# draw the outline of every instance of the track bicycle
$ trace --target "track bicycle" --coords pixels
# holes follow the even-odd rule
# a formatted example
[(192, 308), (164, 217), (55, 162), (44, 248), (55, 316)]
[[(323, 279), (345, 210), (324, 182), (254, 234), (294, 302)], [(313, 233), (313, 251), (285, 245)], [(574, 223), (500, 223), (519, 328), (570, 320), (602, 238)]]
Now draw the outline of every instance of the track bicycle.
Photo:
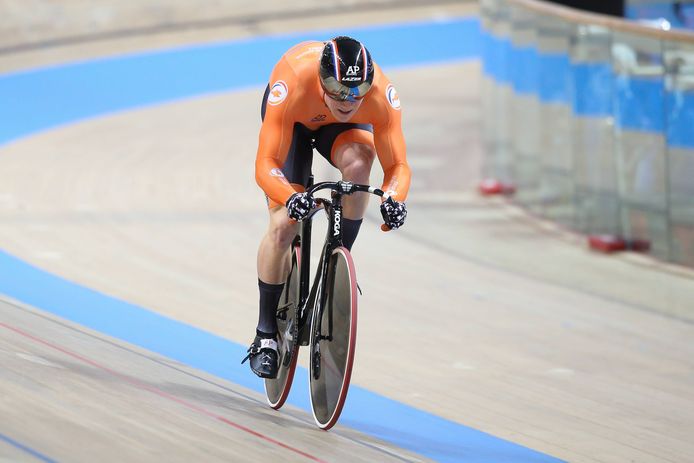
[[(310, 346), (309, 382), (312, 412), (316, 423), (322, 430), (330, 429), (338, 420), (347, 395), (354, 357), (357, 325), (357, 285), (355, 268), (350, 252), (342, 244), (342, 196), (360, 192), (366, 192), (382, 197), (384, 192), (378, 188), (343, 181), (312, 184), (312, 176), (307, 191), (312, 195), (321, 190), (331, 190), (331, 199), (315, 198), (319, 208), (314, 209), (308, 217), (301, 222), (300, 229), (291, 246), (291, 259), (289, 271), (277, 310), (279, 365), (277, 378), (264, 380), (267, 399), (272, 408), (279, 409), (287, 399), (293, 379), (300, 346)], [(325, 240), (314, 279), (309, 290), (312, 218), (321, 207), (327, 215), (328, 226)]]

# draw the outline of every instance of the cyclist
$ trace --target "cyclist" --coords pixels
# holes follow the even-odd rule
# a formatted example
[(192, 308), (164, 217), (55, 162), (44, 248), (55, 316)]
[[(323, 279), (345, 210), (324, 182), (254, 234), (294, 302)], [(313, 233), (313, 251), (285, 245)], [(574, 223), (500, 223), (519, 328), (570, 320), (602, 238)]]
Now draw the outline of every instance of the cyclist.
[[(339, 169), (345, 181), (367, 184), (373, 160), (377, 156), (384, 172), (383, 188), (387, 195), (381, 206), (384, 232), (403, 225), (406, 215), (405, 201), (410, 182), (410, 169), (406, 160), (404, 137), (401, 128), (401, 107), (396, 90), (374, 62), (365, 46), (353, 38), (341, 36), (326, 42), (311, 41), (298, 44), (285, 53), (273, 70), (261, 106), (262, 123), (255, 167), (256, 181), (265, 193), (269, 210), (269, 227), (259, 246), (257, 260), (260, 307), (256, 336), (243, 362), (250, 358), (250, 367), (259, 377), (272, 378), (277, 376), (278, 360), (276, 310), (289, 266), (290, 245), (298, 229), (297, 221), (305, 219), (316, 203), (305, 191), (311, 170), (314, 147), (332, 165)], [(346, 248), (351, 249), (359, 231), (368, 201), (368, 193), (357, 193), (343, 199), (343, 241)]]

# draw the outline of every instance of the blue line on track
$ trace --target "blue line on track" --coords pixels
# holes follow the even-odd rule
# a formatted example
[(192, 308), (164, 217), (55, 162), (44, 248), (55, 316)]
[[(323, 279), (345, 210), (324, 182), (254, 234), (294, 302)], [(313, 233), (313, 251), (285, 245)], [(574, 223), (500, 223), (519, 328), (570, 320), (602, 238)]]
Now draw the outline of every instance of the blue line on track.
[[(476, 57), (479, 50), (479, 23), (472, 18), (267, 37), (97, 60), (0, 76), (0, 101), (10, 102), (0, 106), (0, 145), (45, 129), (112, 112), (203, 94), (264, 85), (274, 63), (283, 52), (298, 41), (342, 34), (353, 35), (367, 43), (376, 61), (385, 68), (421, 65)], [(131, 304), (96, 292), (48, 273), (0, 251), (0, 293), (90, 328), (158, 353), (259, 392), (263, 391), (262, 382), (237, 363), (245, 354), (245, 347)], [(560, 460), (414, 408), (353, 385), (350, 390), (341, 423), (432, 459), (444, 462), (556, 462)], [(309, 411), (307, 371), (298, 371), (288, 402)], [(457, 83), (451, 82), (452, 92)]]
[[(275, 63), (288, 48), (301, 41), (328, 38), (340, 32), (358, 37), (368, 44), (372, 55), (382, 67), (422, 64), (471, 57), (478, 47), (479, 29), (477, 21), (456, 20), (435, 22), (327, 31), (268, 37), (131, 55), (0, 75), (0, 145), (45, 129), (113, 112), (204, 94), (265, 85)], [(452, 92), (457, 83), (451, 82)]]
[(48, 457), (17, 441), (12, 439), (4, 434), (0, 433), (0, 440), (4, 441), (16, 448), (25, 452), (31, 455), (37, 459), (47, 463), (56, 463), (56, 461)]

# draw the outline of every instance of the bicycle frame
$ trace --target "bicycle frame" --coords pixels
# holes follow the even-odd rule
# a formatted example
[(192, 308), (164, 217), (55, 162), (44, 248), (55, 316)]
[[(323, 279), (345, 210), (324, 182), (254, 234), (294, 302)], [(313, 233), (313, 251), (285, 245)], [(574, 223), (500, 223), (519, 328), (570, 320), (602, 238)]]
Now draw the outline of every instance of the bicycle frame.
[[(384, 196), (381, 190), (363, 185), (356, 185), (349, 182), (323, 182), (313, 186), (313, 179), (311, 175), (307, 191), (312, 192), (327, 188), (332, 190), (331, 199), (316, 198), (316, 202), (324, 209), (328, 218), (328, 226), (325, 240), (314, 279), (310, 291), (309, 290), (312, 220), (318, 209), (312, 211), (308, 218), (302, 221), (298, 237), (298, 241), (301, 246), (301, 259), (298, 313), (299, 344), (306, 346), (309, 342), (306, 328), (309, 315), (317, 310), (320, 314), (325, 306), (327, 293), (325, 289), (326, 282), (325, 277), (328, 271), (329, 258), (333, 250), (343, 244), (342, 237), (342, 196), (359, 191), (369, 192), (380, 196)], [(330, 324), (327, 339), (332, 338), (332, 318), (329, 313)], [(316, 301), (318, 293), (321, 297)]]
[(302, 266), (300, 270), (299, 313), (300, 318), (299, 331), (300, 345), (308, 345), (309, 341), (305, 328), (310, 314), (314, 311), (321, 313), (325, 305), (326, 292), (325, 287), (326, 283), (325, 279), (328, 269), (330, 255), (334, 249), (342, 245), (342, 213), (341, 194), (333, 194), (331, 202), (320, 197), (315, 200), (322, 206), (328, 218), (328, 226), (325, 240), (312, 286), (309, 293), (310, 264), (312, 219), (318, 210), (314, 211), (309, 218), (302, 222), (300, 236)]

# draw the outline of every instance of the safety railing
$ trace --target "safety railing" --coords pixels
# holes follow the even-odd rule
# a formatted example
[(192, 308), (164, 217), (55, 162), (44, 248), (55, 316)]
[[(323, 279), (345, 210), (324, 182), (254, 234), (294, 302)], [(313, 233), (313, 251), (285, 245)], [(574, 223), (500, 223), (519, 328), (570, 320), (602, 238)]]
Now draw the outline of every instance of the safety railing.
[(480, 0), (484, 42), (483, 63), (484, 140), (486, 145), (485, 176), (505, 186), (496, 191), (514, 191), (514, 200), (532, 212), (591, 236), (596, 247), (606, 250), (635, 249), (662, 259), (694, 267), (694, 32), (666, 31), (611, 17), (587, 13), (535, 0)]

